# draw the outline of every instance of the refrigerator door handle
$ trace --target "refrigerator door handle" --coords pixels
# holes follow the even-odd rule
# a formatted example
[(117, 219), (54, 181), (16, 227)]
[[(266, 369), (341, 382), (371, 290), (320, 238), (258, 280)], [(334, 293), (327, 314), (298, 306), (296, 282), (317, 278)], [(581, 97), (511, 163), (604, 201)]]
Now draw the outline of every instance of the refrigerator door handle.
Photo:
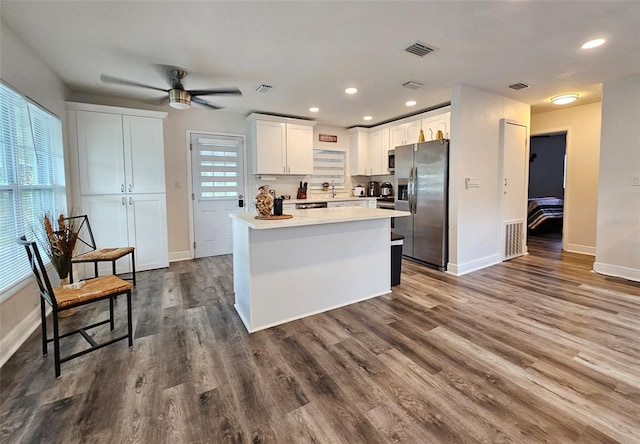
[(414, 214), (416, 213), (416, 207), (415, 184), (415, 178), (416, 168), (411, 166), (408, 188), (409, 188), (409, 211)]

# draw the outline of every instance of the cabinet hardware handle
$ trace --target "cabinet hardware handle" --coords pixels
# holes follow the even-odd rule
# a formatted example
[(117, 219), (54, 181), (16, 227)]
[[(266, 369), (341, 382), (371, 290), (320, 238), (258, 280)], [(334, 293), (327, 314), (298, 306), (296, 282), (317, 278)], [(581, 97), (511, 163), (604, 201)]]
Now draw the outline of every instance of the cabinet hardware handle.
[(125, 197), (122, 197), (122, 205), (126, 205), (125, 201)]
[(124, 184), (121, 184), (121, 192), (124, 192), (125, 191), (125, 187)]
[(132, 205), (132, 199), (133, 198), (129, 197), (129, 205)]
[(132, 190), (132, 186), (133, 185), (129, 184), (128, 189), (129, 192), (133, 191)]

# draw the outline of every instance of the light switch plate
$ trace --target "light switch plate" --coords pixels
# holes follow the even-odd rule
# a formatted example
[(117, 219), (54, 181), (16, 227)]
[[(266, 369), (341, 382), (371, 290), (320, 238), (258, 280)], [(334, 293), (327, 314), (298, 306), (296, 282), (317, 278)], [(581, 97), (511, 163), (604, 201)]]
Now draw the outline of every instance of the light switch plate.
[(466, 177), (465, 180), (465, 188), (469, 189), (470, 188), (478, 188), (480, 187), (479, 178), (477, 177)]
[(632, 176), (631, 181), (631, 186), (640, 186), (640, 176)]

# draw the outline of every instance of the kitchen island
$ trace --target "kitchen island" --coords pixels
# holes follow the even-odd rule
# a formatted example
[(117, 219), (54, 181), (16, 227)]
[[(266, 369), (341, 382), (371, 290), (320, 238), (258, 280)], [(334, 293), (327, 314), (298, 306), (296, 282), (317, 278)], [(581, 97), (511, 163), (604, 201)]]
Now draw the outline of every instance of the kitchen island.
[(248, 331), (252, 332), (384, 294), (390, 292), (390, 218), (408, 216), (409, 212), (356, 207), (337, 208), (290, 211), (294, 218), (281, 220), (255, 220), (255, 213), (231, 213), (233, 228), (233, 262), (235, 307)]

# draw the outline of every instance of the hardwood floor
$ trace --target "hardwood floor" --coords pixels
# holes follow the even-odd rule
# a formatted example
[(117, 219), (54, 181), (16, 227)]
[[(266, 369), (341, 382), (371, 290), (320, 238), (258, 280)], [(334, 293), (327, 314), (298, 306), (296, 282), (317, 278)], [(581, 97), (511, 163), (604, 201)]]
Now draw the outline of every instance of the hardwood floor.
[[(592, 257), (566, 253), (530, 240), (530, 255), (457, 278), (404, 260), (402, 283), (387, 295), (248, 335), (233, 307), (231, 258), (227, 256), (175, 263), (167, 269), (139, 273), (134, 296), (134, 347), (119, 343), (62, 365), (62, 377), (54, 379), (53, 356), (41, 357), (37, 330), (1, 370), (0, 441), (32, 443), (220, 443), (225, 442), (324, 443), (370, 443), (397, 442), (420, 443), (640, 443), (640, 284), (591, 273)], [(66, 323), (106, 316), (107, 303), (103, 307), (82, 309)], [(118, 331), (124, 327), (124, 299), (117, 300)], [(66, 342), (63, 353), (83, 347), (81, 340)]]

